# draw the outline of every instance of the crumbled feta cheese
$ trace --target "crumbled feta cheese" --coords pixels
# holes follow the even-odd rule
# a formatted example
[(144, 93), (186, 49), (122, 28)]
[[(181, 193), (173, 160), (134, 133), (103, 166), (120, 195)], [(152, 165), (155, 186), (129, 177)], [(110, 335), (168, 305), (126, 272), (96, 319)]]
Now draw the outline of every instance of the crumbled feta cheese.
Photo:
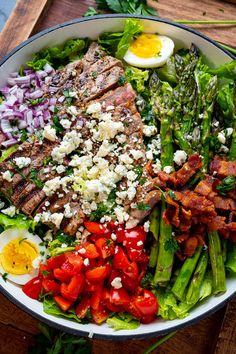
[(66, 112), (67, 110), (67, 113), (71, 114), (73, 116), (77, 116), (78, 114), (78, 112), (76, 106), (70, 105), (72, 106), (68, 106)]
[(13, 159), (15, 160), (14, 161), (18, 168), (21, 169), (28, 166), (28, 164), (29, 166), (31, 162), (31, 158), (27, 157), (17, 157)]
[(121, 144), (123, 144), (126, 140), (127, 138), (125, 134), (121, 134), (116, 136), (116, 140)]
[(218, 139), (221, 144), (225, 144), (226, 140), (226, 139), (225, 135), (223, 131), (221, 131), (220, 133), (219, 131), (217, 138), (218, 136)]
[(48, 230), (46, 233), (46, 234), (43, 238), (44, 242), (45, 241), (51, 242), (53, 239), (52, 234), (52, 230)]
[(55, 127), (54, 129), (52, 126), (48, 125), (47, 124), (44, 128), (43, 134), (44, 138), (50, 141), (54, 142), (57, 138)]
[(219, 150), (219, 151), (224, 153), (227, 154), (229, 150), (227, 146), (223, 145), (222, 144)]
[(69, 129), (72, 123), (70, 120), (66, 119), (60, 119), (60, 123), (64, 129)]
[(38, 269), (42, 259), (41, 256), (39, 256), (35, 258), (32, 262), (32, 266), (34, 269)]
[(143, 152), (139, 150), (132, 149), (131, 148), (130, 153), (133, 157), (136, 161), (137, 160), (144, 157), (144, 153)]
[(133, 159), (126, 153), (122, 154), (119, 156), (119, 161), (124, 163), (126, 165), (132, 164), (133, 163)]
[(120, 277), (116, 277), (112, 280), (111, 285), (112, 287), (116, 289), (118, 289), (122, 288), (122, 284), (121, 279)]
[(85, 258), (83, 262), (85, 266), (89, 266), (90, 264), (90, 262), (88, 258)]
[(157, 133), (157, 128), (155, 126), (151, 125), (144, 125), (143, 127), (143, 131), (144, 135), (148, 137), (152, 136)]
[(92, 329), (91, 331), (90, 329), (88, 336), (88, 338), (92, 339), (94, 334), (93, 333)]
[(84, 143), (86, 151), (92, 151), (93, 147), (93, 143), (92, 143), (91, 139), (89, 139), (84, 142)]
[(64, 205), (64, 210), (65, 208), (64, 215), (66, 218), (71, 218), (73, 216), (73, 212), (69, 203), (68, 203)]
[(150, 150), (149, 149), (146, 153), (146, 158), (149, 160), (153, 160), (153, 152)]
[(63, 171), (64, 173), (66, 169), (65, 166), (61, 165), (57, 165), (59, 166), (56, 166), (56, 172), (59, 174), (63, 173)]
[(77, 251), (77, 252), (81, 254), (85, 254), (86, 253), (86, 249), (84, 248), (82, 248)]
[(48, 201), (47, 202), (46, 200), (45, 205), (47, 208), (50, 204), (50, 202)]
[(58, 176), (50, 180), (46, 181), (43, 187), (43, 190), (47, 196), (51, 196), (60, 188), (61, 182), (61, 178)]
[(51, 213), (50, 220), (56, 227), (58, 230), (60, 227), (60, 225), (64, 216), (64, 214), (62, 213), (53, 213), (52, 215)]
[(171, 166), (165, 166), (163, 170), (165, 172), (169, 174), (173, 171), (173, 167)]
[(233, 132), (233, 128), (226, 128), (226, 133), (227, 137), (231, 136)]
[(89, 114), (91, 114), (91, 115), (96, 117), (101, 111), (101, 104), (98, 102), (94, 103), (93, 103), (89, 105), (86, 112)]
[(61, 246), (61, 248), (67, 248), (69, 246), (65, 243), (62, 243)]
[[(141, 240), (137, 242), (137, 246), (142, 246), (143, 244), (143, 240), (142, 242)], [(149, 232), (147, 231), (145, 230), (145, 232)]]
[(150, 221), (146, 221), (144, 224), (144, 231), (147, 232), (149, 231), (150, 223)]
[(76, 131), (77, 130), (74, 130), (67, 132), (64, 136), (62, 141), (59, 146), (55, 147), (52, 152), (51, 155), (53, 159), (54, 160), (60, 163), (62, 163), (65, 156), (69, 154), (73, 151), (79, 147), (79, 146), (83, 141), (81, 138), (81, 134)]
[(156, 161), (152, 166), (154, 173), (157, 173), (161, 171), (161, 163), (159, 159), (156, 159)]
[(15, 206), (11, 206), (5, 209), (2, 209), (1, 211), (2, 213), (11, 217), (12, 217), (16, 214), (16, 210)]
[(118, 240), (117, 239), (117, 237), (115, 233), (112, 233), (111, 235), (111, 239), (114, 241)]
[(174, 159), (173, 159), (175, 163), (179, 166), (180, 166), (186, 161), (187, 157), (187, 155), (185, 151), (181, 150), (176, 150), (178, 151), (175, 151), (174, 155)]
[(127, 179), (131, 181), (132, 181), (136, 180), (137, 176), (137, 175), (134, 171), (130, 171), (128, 172), (127, 173)]
[(201, 140), (200, 139), (201, 136), (199, 127), (195, 127), (193, 130), (192, 136), (192, 140), (195, 141)]
[(4, 171), (6, 172), (2, 172), (3, 179), (9, 182), (13, 181), (12, 180), (12, 175), (10, 171)]
[[(122, 122), (121, 121), (117, 122), (116, 122), (111, 119), (103, 121), (101, 121), (98, 125), (98, 130), (99, 140), (102, 141), (105, 139), (107, 139), (109, 140), (114, 138), (119, 132), (123, 132), (124, 130), (124, 126)], [(96, 138), (96, 134), (94, 134), (95, 136)]]

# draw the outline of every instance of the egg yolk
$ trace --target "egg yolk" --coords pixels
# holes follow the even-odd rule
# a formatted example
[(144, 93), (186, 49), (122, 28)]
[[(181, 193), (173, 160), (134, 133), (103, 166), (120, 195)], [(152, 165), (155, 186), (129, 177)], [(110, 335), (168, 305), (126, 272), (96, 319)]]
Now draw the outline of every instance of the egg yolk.
[(162, 44), (160, 40), (157, 35), (153, 34), (142, 34), (135, 40), (131, 43), (130, 48), (129, 48), (132, 53), (139, 57), (144, 58), (149, 58), (157, 56), (160, 52), (162, 48)]
[(37, 247), (27, 240), (25, 240), (21, 237), (16, 239), (9, 242), (2, 250), (0, 257), (0, 261), (2, 266), (6, 272), (10, 274), (21, 275), (29, 273), (32, 271), (32, 261), (38, 256), (38, 252)]

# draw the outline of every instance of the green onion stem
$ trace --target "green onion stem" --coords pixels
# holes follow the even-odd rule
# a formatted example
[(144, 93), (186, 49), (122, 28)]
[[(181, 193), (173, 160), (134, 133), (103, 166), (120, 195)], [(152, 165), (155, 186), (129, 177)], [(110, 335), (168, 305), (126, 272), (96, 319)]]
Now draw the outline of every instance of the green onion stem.
[(223, 48), (227, 50), (233, 54), (236, 55), (236, 49), (233, 48), (227, 45), (223, 44), (219, 42), (217, 43)]
[(166, 341), (170, 339), (172, 337), (178, 332), (175, 331), (173, 332), (172, 332), (163, 337), (154, 344), (143, 353), (144, 354), (148, 354), (155, 350), (155, 349)]
[(231, 24), (235, 25), (236, 24), (236, 20), (175, 20), (175, 22), (183, 24), (225, 24), (229, 25)]

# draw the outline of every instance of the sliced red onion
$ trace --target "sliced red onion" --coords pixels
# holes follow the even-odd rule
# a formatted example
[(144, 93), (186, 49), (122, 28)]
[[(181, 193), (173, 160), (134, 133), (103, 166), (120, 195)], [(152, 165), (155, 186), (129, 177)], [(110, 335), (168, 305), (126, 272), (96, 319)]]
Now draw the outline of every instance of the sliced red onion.
[(14, 138), (10, 138), (12, 139), (6, 140), (0, 144), (6, 148), (10, 147), (11, 146), (16, 144), (17, 142), (18, 144), (18, 140)]
[(43, 69), (44, 69), (44, 71), (48, 74), (52, 73), (54, 70), (52, 66), (50, 64), (46, 63)]
[(9, 120), (7, 119), (1, 119), (0, 124), (2, 132), (5, 134), (9, 133), (13, 131), (13, 129), (11, 125)]
[(56, 106), (52, 105), (48, 107), (49, 111), (53, 112), (54, 114), (55, 107)]
[(38, 70), (40, 71), (36, 71), (36, 76), (41, 79), (42, 78), (46, 77), (47, 76), (47, 72), (42, 70)]
[(57, 92), (59, 88), (58, 87), (50, 86), (48, 89), (48, 90), (50, 93), (54, 93)]
[(35, 99), (39, 98), (43, 96), (43, 91), (41, 90), (37, 90), (31, 93), (29, 93), (29, 98), (34, 99)]
[(30, 83), (31, 75), (27, 75), (27, 76), (18, 77), (14, 79), (15, 84), (22, 85), (26, 85)]
[(5, 110), (7, 111), (3, 112), (2, 117), (5, 118), (11, 117), (15, 114), (14, 113), (12, 109), (10, 110)]
[(25, 129), (27, 126), (27, 122), (23, 120), (21, 121), (19, 121), (18, 128), (21, 129)]
[(45, 84), (49, 84), (50, 80), (51, 82), (51, 77), (47, 76), (46, 78), (45, 76)]
[(10, 89), (8, 88), (10, 87), (4, 86), (0, 88), (0, 92), (3, 92), (1, 93), (5, 95), (8, 94)]

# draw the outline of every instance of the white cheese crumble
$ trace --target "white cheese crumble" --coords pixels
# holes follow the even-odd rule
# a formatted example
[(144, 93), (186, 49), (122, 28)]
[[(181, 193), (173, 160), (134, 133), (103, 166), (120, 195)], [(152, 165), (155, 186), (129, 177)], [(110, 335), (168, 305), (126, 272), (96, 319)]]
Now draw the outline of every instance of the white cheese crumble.
[(85, 266), (89, 266), (90, 262), (88, 258), (85, 258), (83, 262)]
[(62, 243), (61, 246), (61, 248), (67, 248), (69, 246), (65, 243)]
[(52, 126), (48, 125), (47, 124), (44, 128), (43, 134), (44, 138), (50, 141), (54, 142), (57, 138), (55, 127), (54, 129)]
[(77, 252), (81, 254), (85, 254), (86, 253), (86, 249), (84, 248), (82, 248), (77, 251)]
[(218, 136), (218, 139), (221, 144), (225, 144), (226, 140), (225, 134), (222, 130), (220, 133), (219, 131), (217, 138)]
[(175, 151), (173, 160), (174, 160), (175, 163), (179, 166), (181, 166), (184, 162), (185, 164), (186, 158), (187, 160), (187, 155), (185, 151), (181, 150), (176, 150), (178, 151)]
[(149, 232), (150, 225), (150, 221), (146, 221), (144, 224), (144, 230), (145, 232)]
[(122, 288), (122, 284), (121, 279), (120, 277), (116, 277), (112, 280), (111, 285), (112, 287), (116, 289), (118, 289)]
[(143, 128), (143, 132), (145, 136), (150, 137), (157, 133), (157, 128), (155, 126), (151, 125), (144, 125)]
[[(141, 240), (137, 242), (137, 246), (142, 246), (143, 244), (143, 242)], [(145, 231), (147, 232), (146, 229)]]
[(98, 101), (97, 103), (93, 103), (89, 105), (86, 112), (89, 114), (90, 114), (95, 117), (101, 112), (101, 105)]
[(231, 136), (233, 132), (233, 128), (226, 128), (226, 133), (227, 137)]
[(161, 163), (159, 159), (158, 160), (157, 158), (155, 162), (152, 166), (154, 173), (157, 173), (161, 171)]
[(12, 217), (16, 214), (16, 208), (15, 206), (11, 206), (5, 209), (2, 209), (1, 212), (4, 213), (4, 214), (9, 216)]
[(61, 178), (58, 176), (50, 180), (46, 181), (43, 187), (43, 190), (47, 196), (52, 196), (56, 191), (56, 190), (60, 188), (61, 182)]
[(28, 166), (28, 164), (29, 166), (31, 162), (31, 158), (27, 157), (17, 157), (15, 158), (14, 159), (15, 163), (19, 169), (21, 169)]
[(12, 175), (10, 171), (4, 171), (6, 172), (2, 172), (3, 179), (9, 182), (13, 181), (12, 180)]
[(56, 171), (59, 175), (60, 174), (66, 171), (66, 170), (65, 166), (61, 165), (57, 165), (59, 166), (56, 166)]
[(63, 213), (54, 213), (52, 214), (51, 215), (50, 220), (56, 227), (58, 230), (60, 227), (60, 225), (64, 216)]
[(69, 129), (72, 123), (70, 120), (66, 119), (62, 119), (61, 118), (60, 123), (64, 129)]
[(52, 155), (53, 160), (57, 161), (58, 163), (62, 163), (65, 156), (69, 154), (73, 151), (79, 147), (79, 146), (83, 141), (81, 138), (81, 134), (76, 131), (77, 130), (73, 130), (68, 132), (64, 135), (64, 136), (62, 141), (59, 146), (55, 147), (52, 152), (51, 157)]
[(165, 166), (163, 169), (163, 171), (169, 174), (173, 171), (173, 167), (171, 166)]

